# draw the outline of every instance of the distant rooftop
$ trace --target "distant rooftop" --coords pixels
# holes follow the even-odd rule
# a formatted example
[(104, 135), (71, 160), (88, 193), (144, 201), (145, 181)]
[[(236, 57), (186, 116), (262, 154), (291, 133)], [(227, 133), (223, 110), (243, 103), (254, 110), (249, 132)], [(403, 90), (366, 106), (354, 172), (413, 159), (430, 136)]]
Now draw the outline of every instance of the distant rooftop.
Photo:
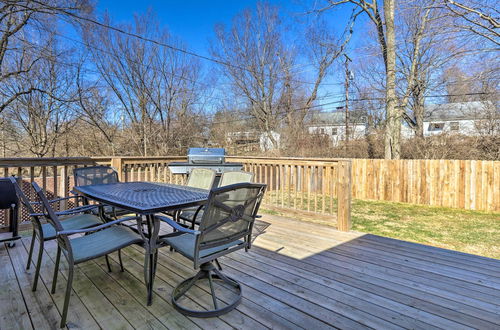
[(442, 120), (446, 121), (451, 120), (478, 119), (486, 117), (494, 108), (493, 102), (484, 102), (474, 101), (472, 102), (452, 103), (427, 105), (425, 108), (424, 121)]
[[(309, 117), (311, 125), (345, 125), (345, 110), (336, 110), (338, 111), (328, 112), (314, 111), (310, 113)], [(349, 123), (356, 123), (363, 124), (367, 122), (367, 114), (365, 111), (356, 110), (352, 111), (349, 111)]]

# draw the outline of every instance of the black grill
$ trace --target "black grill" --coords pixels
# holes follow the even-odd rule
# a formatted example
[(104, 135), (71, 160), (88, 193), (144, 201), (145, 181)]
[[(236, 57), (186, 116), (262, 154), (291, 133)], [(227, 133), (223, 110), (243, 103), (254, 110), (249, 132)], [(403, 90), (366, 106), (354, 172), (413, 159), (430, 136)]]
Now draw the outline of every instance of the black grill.
[(189, 174), (193, 168), (207, 168), (215, 170), (219, 175), (227, 171), (237, 171), (242, 169), (242, 163), (237, 163), (225, 162), (225, 148), (189, 148), (187, 156), (188, 160), (187, 162), (173, 162), (168, 165), (172, 174)]

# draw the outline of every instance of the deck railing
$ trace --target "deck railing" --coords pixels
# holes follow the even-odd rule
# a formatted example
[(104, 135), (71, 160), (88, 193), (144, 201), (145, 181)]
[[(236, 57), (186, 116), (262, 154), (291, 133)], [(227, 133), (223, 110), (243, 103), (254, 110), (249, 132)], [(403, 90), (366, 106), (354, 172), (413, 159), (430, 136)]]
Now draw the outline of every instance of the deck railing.
[[(450, 160), (397, 160), (298, 158), (244, 157), (228, 157), (228, 161), (244, 163), (244, 170), (255, 173), (255, 181), (266, 183), (268, 188), (264, 201), (266, 207), (300, 212), (303, 217), (319, 217), (332, 223), (336, 222), (339, 229), (346, 230), (350, 228), (350, 198), (380, 200), (477, 210), (500, 211), (500, 161)], [(122, 181), (148, 181), (181, 184), (185, 183), (186, 175), (173, 175), (168, 169), (168, 163), (176, 161), (186, 161), (186, 157), (180, 156), (168, 157), (81, 157), (59, 158), (8, 158), (0, 159), (0, 176), (15, 175), (23, 179), (25, 191), (30, 195), (29, 182), (37, 181), (50, 195), (67, 196), (73, 185), (72, 172), (74, 167), (102, 164), (110, 165), (116, 168)], [(0, 228), (6, 226), (4, 213), (0, 210)], [(22, 212), (23, 220), (27, 220), (27, 213)]]
[[(88, 157), (70, 157), (66, 158), (0, 158), (0, 175), (6, 177), (14, 175), (18, 178), (23, 190), (30, 199), (34, 199), (34, 191), (30, 187), (31, 182), (37, 182), (47, 193), (51, 197), (66, 197), (73, 186), (72, 172), (73, 168), (95, 164), (95, 160)], [(7, 227), (5, 211), (0, 210), (0, 228)], [(27, 211), (21, 208), (20, 217), (20, 221), (27, 221), (29, 217)], [(64, 201), (61, 205), (56, 205), (56, 207), (67, 207)]]
[[(268, 188), (263, 204), (270, 207), (299, 210), (312, 217), (319, 214), (324, 214), (332, 224), (336, 223), (338, 228), (345, 231), (350, 230), (351, 164), (350, 160), (248, 157), (243, 158), (235, 157), (228, 157), (230, 161), (243, 163), (245, 171), (254, 172), (256, 182), (268, 183)], [(26, 158), (1, 159), (0, 164), (4, 176), (17, 175), (25, 185), (25, 190), (30, 196), (31, 192), (28, 183), (36, 181), (49, 193), (55, 196), (68, 196), (73, 185), (72, 168), (100, 164), (113, 166), (118, 172), (121, 181), (145, 181), (183, 184), (186, 179), (186, 175), (173, 175), (168, 168), (168, 163), (176, 161), (186, 161), (186, 157), (173, 156), (171, 157), (104, 157), (82, 158), (44, 158), (40, 159)], [(0, 217), (0, 227), (7, 225), (4, 221), (5, 217)], [(22, 220), (28, 220), (26, 211), (22, 215)]]
[[(332, 223), (337, 225), (340, 230), (350, 230), (350, 191), (351, 187), (350, 180), (351, 162), (347, 160), (292, 158), (240, 157), (228, 157), (228, 161), (243, 163), (245, 171), (253, 172), (255, 176), (254, 182), (266, 183), (268, 187), (263, 203), (266, 206), (312, 212), (306, 216), (312, 216), (319, 214), (327, 215)], [(151, 181), (181, 184), (185, 182), (186, 176), (182, 175), (173, 175), (168, 169), (168, 163), (176, 161), (186, 161), (186, 157), (122, 157), (120, 158), (93, 158), (99, 163), (113, 166), (117, 170), (122, 181)]]

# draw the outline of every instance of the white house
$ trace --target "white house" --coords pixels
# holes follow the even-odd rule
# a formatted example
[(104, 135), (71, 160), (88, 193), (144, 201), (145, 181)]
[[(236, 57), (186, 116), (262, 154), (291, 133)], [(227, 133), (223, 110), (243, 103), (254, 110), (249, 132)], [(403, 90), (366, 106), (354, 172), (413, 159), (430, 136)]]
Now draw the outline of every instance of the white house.
[[(311, 113), (308, 126), (308, 132), (311, 134), (316, 134), (327, 135), (332, 141), (332, 145), (337, 145), (346, 138), (346, 115), (344, 111), (326, 112), (315, 111)], [(349, 132), (349, 139), (356, 139), (364, 137), (367, 134), (368, 122), (366, 113), (362, 111), (351, 111), (349, 114), (349, 122), (348, 126)]]
[[(451, 134), (460, 134), (472, 136), (476, 135), (485, 134), (500, 133), (500, 110), (491, 102), (476, 102), (449, 103), (445, 104), (434, 104), (425, 106), (424, 114), (423, 129), (424, 136), (431, 136), (444, 133)], [(404, 126), (402, 134), (406, 137), (410, 137), (414, 135), (413, 130)]]

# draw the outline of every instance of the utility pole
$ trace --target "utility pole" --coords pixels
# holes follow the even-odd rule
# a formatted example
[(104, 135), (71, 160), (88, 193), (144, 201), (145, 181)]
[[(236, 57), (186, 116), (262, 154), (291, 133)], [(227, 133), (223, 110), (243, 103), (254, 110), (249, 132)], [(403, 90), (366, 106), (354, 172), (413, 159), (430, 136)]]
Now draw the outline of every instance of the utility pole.
[(352, 60), (349, 58), (347, 54), (344, 54), (345, 58), (345, 143), (346, 149), (347, 151), (347, 146), (349, 139), (349, 90), (350, 78), (351, 74), (349, 70), (349, 64)]

